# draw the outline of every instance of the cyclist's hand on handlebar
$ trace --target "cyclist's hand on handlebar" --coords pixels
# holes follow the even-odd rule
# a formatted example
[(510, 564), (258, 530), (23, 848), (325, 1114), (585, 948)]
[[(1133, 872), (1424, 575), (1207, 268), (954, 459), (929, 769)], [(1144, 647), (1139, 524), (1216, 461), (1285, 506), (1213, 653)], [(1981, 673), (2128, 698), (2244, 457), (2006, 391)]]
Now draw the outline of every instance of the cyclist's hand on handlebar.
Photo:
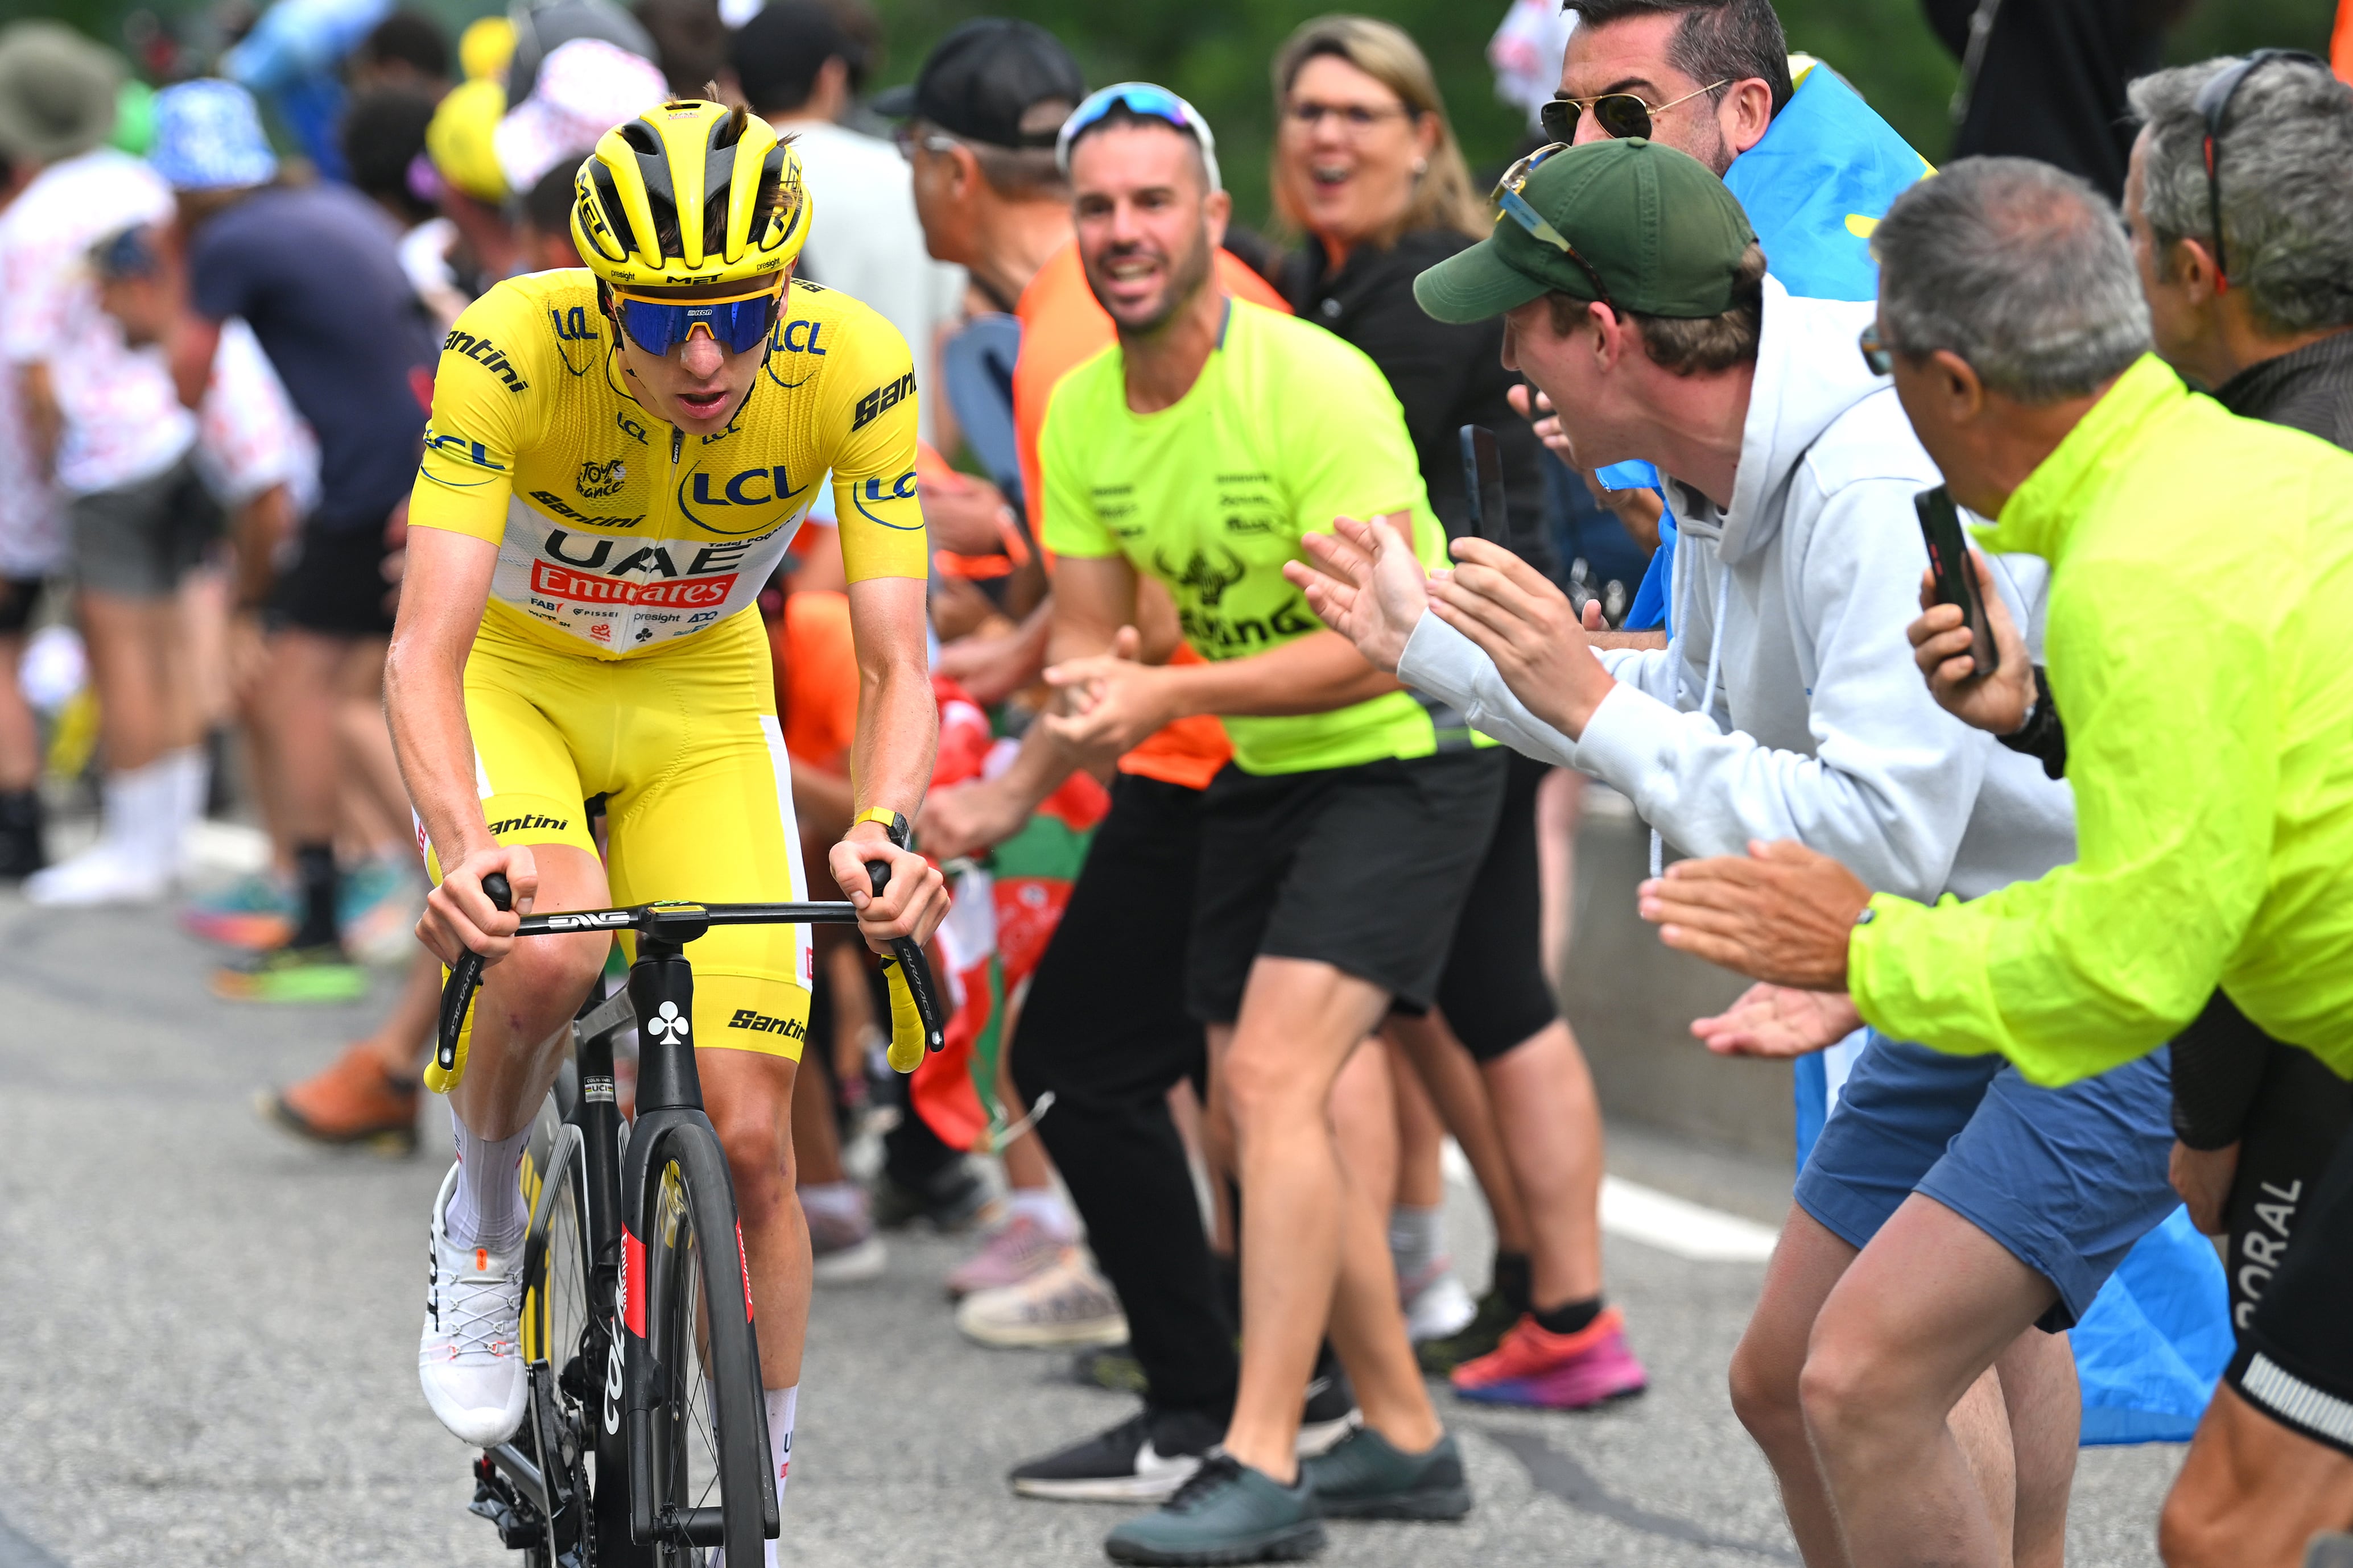
[[(889, 940), (912, 936), (918, 943), (928, 942), (946, 914), (950, 901), (943, 874), (921, 855), (896, 847), (872, 825), (860, 824), (829, 851), (828, 867), (846, 897), (860, 910), (859, 931), (877, 952), (887, 952)], [(865, 865), (875, 860), (887, 863), (890, 872), (885, 891), (876, 898)]]
[[(445, 871), (441, 883), (430, 891), (417, 928), (417, 937), (447, 964), (453, 964), (468, 951), (480, 954), (488, 964), (496, 964), (512, 948), (521, 917), (531, 912), (537, 884), (535, 863), (529, 847), (493, 845), (468, 855), (459, 865)], [(512, 889), (512, 910), (500, 911), (481, 888), (482, 879), (494, 872), (504, 873)]]

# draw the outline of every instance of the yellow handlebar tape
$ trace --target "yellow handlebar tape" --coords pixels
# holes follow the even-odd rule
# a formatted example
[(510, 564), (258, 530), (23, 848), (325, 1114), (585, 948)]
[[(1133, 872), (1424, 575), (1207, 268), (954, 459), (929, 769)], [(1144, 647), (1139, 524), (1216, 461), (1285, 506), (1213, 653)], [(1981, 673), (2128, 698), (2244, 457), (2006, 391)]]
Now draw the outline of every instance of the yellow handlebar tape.
[(887, 984), (892, 1018), (892, 1037), (886, 1058), (892, 1069), (903, 1075), (912, 1074), (925, 1056), (925, 1032), (902, 966), (895, 958), (885, 955), (880, 961)]

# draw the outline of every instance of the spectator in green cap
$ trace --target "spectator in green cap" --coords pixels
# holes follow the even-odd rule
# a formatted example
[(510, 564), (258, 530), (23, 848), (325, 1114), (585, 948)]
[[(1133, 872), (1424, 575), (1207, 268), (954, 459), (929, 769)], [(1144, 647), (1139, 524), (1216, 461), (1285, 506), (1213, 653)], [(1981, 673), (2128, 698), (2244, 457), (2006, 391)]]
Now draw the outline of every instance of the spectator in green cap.
[[(1657, 143), (1626, 138), (1537, 154), (1506, 174), (1492, 237), (1420, 275), (1417, 298), (1441, 320), (1504, 315), (1505, 357), (1551, 398), (1580, 467), (1641, 458), (1660, 468), (1683, 528), (1674, 641), (1659, 650), (1584, 630), (1559, 591), (1493, 544), (1457, 541), (1457, 570), (1428, 577), (1377, 533), (1347, 524), (1305, 547), (1338, 583), (1292, 568), (1314, 607), (1377, 665), (1516, 749), (1603, 777), (1684, 851), (1738, 855), (1756, 839), (1789, 839), (1841, 859), (1873, 888), (1926, 902), (1982, 896), (2073, 858), (2073, 802), (2036, 762), (1961, 725), (1918, 691), (1905, 637), (1926, 563), (1913, 498), (1940, 478), (1893, 392), (1856, 349), (1870, 304), (1793, 298), (1771, 277), (1740, 206), (1705, 165)], [(2064, 1336), (2129, 1247), (2168, 1212), (2169, 1096), (2162, 1053), (2057, 1090), (2035, 1086), (1993, 1058), (1956, 1056), (1871, 1033), (1799, 1179), (1764, 1294), (1731, 1368), (1735, 1408), (1774, 1467), (1793, 1532), (1808, 1563), (1915, 1563), (1929, 1545), (1972, 1563), (2059, 1558), (2080, 1411)], [(1696, 1032), (1720, 1053), (1790, 1057), (1846, 1037), (1860, 1022), (1842, 999), (1759, 985)], [(2041, 563), (1995, 555), (1986, 572), (2018, 626), (2041, 625)], [(2092, 290), (2073, 306), (2105, 331), (2106, 298)], [(2012, 1477), (1993, 1498), (1973, 1478)]]

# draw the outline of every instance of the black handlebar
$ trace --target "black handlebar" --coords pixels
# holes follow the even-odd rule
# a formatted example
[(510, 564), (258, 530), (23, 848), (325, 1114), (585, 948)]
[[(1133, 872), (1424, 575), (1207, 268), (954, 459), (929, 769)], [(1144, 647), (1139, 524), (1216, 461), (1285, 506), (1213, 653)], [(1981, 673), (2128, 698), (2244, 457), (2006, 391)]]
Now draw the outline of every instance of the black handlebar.
[[(689, 942), (715, 925), (802, 923), (856, 924), (858, 910), (846, 901), (706, 905), (658, 902), (608, 910), (527, 915), (520, 921), (517, 937), (623, 930), (674, 943)], [(893, 1039), (892, 1058), (909, 1063), (900, 1070), (910, 1070), (921, 1054), (943, 1049), (945, 1036), (933, 973), (921, 945), (910, 937), (892, 938), (884, 967), (902, 982), (913, 1016), (905, 1021), (921, 1032), (922, 1052), (906, 1050), (914, 1041)], [(469, 950), (452, 967), (440, 1001), (433, 1087), (446, 1093), (460, 1075), (458, 1046), (485, 966), (482, 956)], [(512, 888), (504, 875), (494, 871), (481, 879), (482, 890), (499, 910), (512, 908)], [(881, 897), (890, 881), (889, 863), (878, 860), (865, 864), (874, 896)]]

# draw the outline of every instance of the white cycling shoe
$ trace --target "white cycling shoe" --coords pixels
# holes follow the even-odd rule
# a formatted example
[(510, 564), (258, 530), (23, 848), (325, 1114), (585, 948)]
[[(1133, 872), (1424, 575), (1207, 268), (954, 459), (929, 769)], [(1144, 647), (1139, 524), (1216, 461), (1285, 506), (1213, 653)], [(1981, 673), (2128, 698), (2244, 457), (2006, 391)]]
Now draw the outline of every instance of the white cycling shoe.
[(429, 1407), (448, 1431), (472, 1447), (490, 1447), (507, 1440), (520, 1428), (525, 1407), (528, 1373), (519, 1345), (522, 1243), (504, 1251), (452, 1246), (444, 1231), (444, 1216), (455, 1189), (459, 1167), (453, 1164), (437, 1196), (431, 1229), (427, 1309), (418, 1351), (419, 1379)]

